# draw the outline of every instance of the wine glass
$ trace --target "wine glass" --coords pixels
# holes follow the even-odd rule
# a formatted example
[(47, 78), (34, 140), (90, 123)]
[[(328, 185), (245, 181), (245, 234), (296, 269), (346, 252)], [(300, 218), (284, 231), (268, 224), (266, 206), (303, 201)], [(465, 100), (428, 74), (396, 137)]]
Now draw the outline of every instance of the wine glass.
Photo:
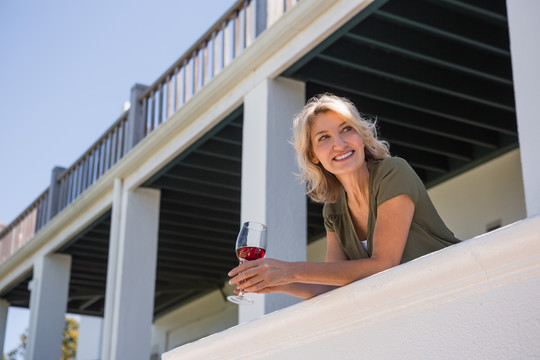
[[(250, 221), (243, 224), (236, 240), (236, 254), (241, 264), (247, 261), (255, 260), (264, 257), (267, 245), (267, 229), (266, 225), (256, 222)], [(254, 304), (253, 300), (244, 296), (242, 291), (238, 295), (228, 296), (227, 299), (236, 304)]]

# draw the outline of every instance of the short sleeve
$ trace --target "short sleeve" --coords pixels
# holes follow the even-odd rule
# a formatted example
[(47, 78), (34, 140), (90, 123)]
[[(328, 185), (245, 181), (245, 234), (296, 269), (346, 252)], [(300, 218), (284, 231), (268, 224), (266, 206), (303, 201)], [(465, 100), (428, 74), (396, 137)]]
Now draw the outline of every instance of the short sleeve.
[(416, 205), (419, 199), (419, 187), (422, 183), (418, 176), (409, 164), (403, 159), (395, 157), (391, 157), (384, 160), (380, 163), (375, 180), (374, 187), (376, 203), (377, 207), (386, 201), (391, 199), (400, 195), (408, 195)]
[(324, 225), (327, 232), (335, 232), (335, 215), (333, 215), (331, 209), (329, 208), (333, 206), (330, 204), (325, 204), (323, 207), (323, 215)]

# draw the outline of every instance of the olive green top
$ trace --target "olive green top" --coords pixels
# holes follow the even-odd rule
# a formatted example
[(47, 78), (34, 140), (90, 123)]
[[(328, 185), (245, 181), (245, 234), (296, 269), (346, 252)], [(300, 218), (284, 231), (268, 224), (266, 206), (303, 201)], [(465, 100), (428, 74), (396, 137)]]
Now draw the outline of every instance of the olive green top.
[(446, 226), (440, 217), (431, 201), (423, 183), (415, 172), (405, 160), (395, 157), (390, 157), (370, 164), (369, 187), (369, 211), (367, 235), (367, 252), (356, 235), (347, 204), (346, 193), (342, 187), (341, 195), (337, 202), (325, 204), (323, 210), (323, 215), (326, 231), (335, 232), (342, 247), (349, 259), (356, 259), (369, 258), (372, 253), (374, 229), (377, 218), (377, 208), (386, 201), (403, 194), (407, 195), (414, 201), (415, 209), (410, 229), (401, 262), (403, 263), (453, 244), (459, 241)]

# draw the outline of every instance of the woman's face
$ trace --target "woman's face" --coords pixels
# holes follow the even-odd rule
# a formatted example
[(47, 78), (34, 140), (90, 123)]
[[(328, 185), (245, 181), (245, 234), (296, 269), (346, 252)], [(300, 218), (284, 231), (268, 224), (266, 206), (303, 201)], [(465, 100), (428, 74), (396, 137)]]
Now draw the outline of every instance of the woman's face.
[(312, 145), (312, 151), (314, 156), (312, 160), (315, 163), (321, 163), (324, 168), (331, 173), (337, 176), (360, 170), (361, 167), (365, 165), (364, 144), (361, 135), (348, 123), (344, 120), (336, 113), (332, 111), (327, 111), (316, 116), (312, 121), (311, 128), (310, 137)]

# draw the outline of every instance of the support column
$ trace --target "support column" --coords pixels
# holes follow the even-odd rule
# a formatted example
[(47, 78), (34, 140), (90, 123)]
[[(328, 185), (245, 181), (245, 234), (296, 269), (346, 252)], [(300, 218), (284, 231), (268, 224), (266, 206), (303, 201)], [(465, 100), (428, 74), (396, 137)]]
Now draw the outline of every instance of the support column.
[(0, 299), (0, 355), (4, 355), (4, 347), (6, 331), (7, 321), (8, 311), (9, 307), (9, 303), (8, 301), (4, 299)]
[[(266, 80), (247, 94), (244, 100), (243, 144), (242, 157), (242, 177), (241, 218), (242, 222), (250, 220), (265, 223), (268, 227), (268, 248), (267, 257), (288, 261), (305, 261), (307, 241), (307, 205), (304, 187), (293, 174), (298, 172), (295, 160), (295, 150), (289, 142), (292, 136), (292, 119), (303, 107), (305, 99), (305, 87), (304, 83), (282, 78), (274, 80)], [(249, 294), (255, 301), (255, 305), (239, 306), (239, 323), (244, 322), (298, 302), (298, 299), (282, 294)]]
[(537, 37), (540, 32), (540, 23), (537, 18), (540, 11), (540, 2), (536, 0), (507, 0), (508, 23), (509, 29), (516, 108), (519, 142), (520, 147), (526, 206), (528, 217), (540, 215), (540, 162), (537, 155), (540, 151), (540, 145), (538, 137), (540, 133), (540, 107), (538, 103), (540, 96), (540, 73), (538, 65), (540, 61), (540, 42)]
[(99, 317), (89, 316), (82, 316), (79, 323), (79, 327), (77, 343), (77, 360), (86, 360), (99, 359), (102, 346), (102, 337), (103, 319)]
[(33, 278), (29, 286), (31, 291), (30, 298), (30, 313), (28, 337), (28, 345), (25, 359), (35, 360), (42, 359), (59, 359), (62, 353), (61, 349), (67, 304), (71, 266), (71, 256), (64, 254), (52, 254), (37, 259), (33, 271)]
[(104, 318), (103, 343), (101, 354), (102, 360), (145, 359), (150, 358), (151, 346), (151, 331), (153, 316), (155, 278), (157, 254), (160, 190), (141, 188), (131, 191), (123, 188), (121, 180), (117, 180), (115, 184), (112, 217)]

